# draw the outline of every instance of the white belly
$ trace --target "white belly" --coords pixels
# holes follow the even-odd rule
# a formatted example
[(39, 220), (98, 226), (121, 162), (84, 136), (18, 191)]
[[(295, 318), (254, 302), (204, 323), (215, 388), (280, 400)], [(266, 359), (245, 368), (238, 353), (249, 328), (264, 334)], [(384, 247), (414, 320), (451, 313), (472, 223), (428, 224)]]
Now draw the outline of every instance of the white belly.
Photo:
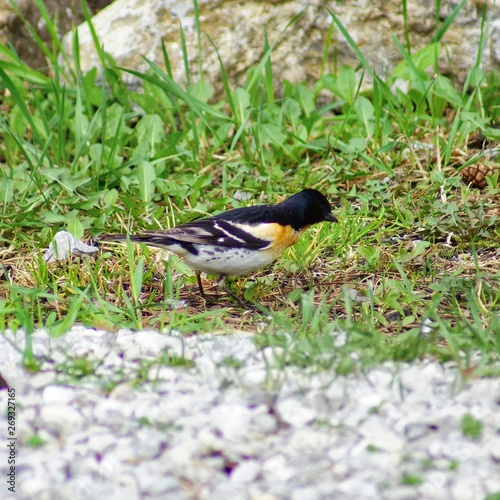
[(270, 253), (263, 251), (253, 251), (246, 249), (240, 249), (216, 247), (207, 248), (205, 245), (196, 245), (198, 251), (198, 255), (194, 255), (190, 253), (184, 254), (184, 261), (193, 268), (207, 274), (216, 275), (237, 276), (247, 274), (267, 266), (276, 258)]

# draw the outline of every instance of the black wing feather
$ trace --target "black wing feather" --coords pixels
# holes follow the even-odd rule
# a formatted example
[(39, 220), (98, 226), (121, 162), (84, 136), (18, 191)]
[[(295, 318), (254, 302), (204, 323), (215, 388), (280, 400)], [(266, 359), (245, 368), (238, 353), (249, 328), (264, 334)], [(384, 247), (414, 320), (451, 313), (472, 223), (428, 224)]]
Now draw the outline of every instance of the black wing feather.
[(227, 247), (258, 249), (268, 246), (270, 242), (254, 236), (240, 228), (229, 223), (222, 221), (215, 222), (214, 220), (202, 219), (201, 220), (174, 228), (166, 231), (147, 231), (142, 234), (143, 240), (149, 239), (151, 243), (156, 242), (165, 245), (176, 243), (204, 244)]

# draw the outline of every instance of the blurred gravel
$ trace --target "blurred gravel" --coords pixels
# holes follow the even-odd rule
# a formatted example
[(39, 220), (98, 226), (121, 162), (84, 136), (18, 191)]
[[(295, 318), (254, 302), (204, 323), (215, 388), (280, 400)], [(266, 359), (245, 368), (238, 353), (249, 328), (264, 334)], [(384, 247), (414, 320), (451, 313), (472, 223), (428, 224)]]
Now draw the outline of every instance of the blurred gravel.
[[(273, 368), (273, 351), (257, 351), (250, 336), (196, 336), (185, 338), (148, 331), (109, 333), (76, 327), (63, 337), (51, 338), (43, 331), (33, 334), (33, 349), (43, 368), (33, 375), (20, 366), (23, 333), (0, 335), (0, 373), (16, 392), (16, 426), (17, 444), (16, 497), (24, 499), (166, 498), (183, 499), (278, 499), (309, 500), (330, 498), (349, 499), (438, 499), (477, 500), (500, 491), (500, 386), (498, 379), (476, 378), (463, 385), (455, 367), (428, 361), (399, 365), (387, 364), (367, 372), (337, 378), (330, 372), (312, 375), (292, 366), (282, 369)], [(480, 438), (464, 437), (461, 420), (467, 414), (483, 424)], [(0, 391), (2, 436), (7, 428), (7, 389)], [(193, 360), (193, 366), (163, 366), (157, 361), (162, 358)], [(7, 451), (4, 443), (0, 449), (0, 475), (7, 477)], [(43, 446), (28, 445), (35, 435), (43, 440)], [(5, 481), (0, 497), (9, 498)], [(76, 378), (86, 370), (92, 374)]]

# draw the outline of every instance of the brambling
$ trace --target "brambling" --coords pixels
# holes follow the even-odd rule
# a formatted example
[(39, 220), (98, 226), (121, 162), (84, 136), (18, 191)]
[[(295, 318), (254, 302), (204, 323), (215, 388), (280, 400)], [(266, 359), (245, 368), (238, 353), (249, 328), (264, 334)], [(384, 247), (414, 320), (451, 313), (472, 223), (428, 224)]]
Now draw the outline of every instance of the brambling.
[[(219, 285), (224, 285), (225, 277), (234, 277), (250, 273), (268, 265), (281, 255), (285, 249), (296, 243), (303, 232), (312, 225), (324, 221), (337, 222), (327, 198), (315, 189), (305, 189), (279, 203), (271, 205), (260, 205), (233, 209), (214, 216), (200, 219), (170, 229), (157, 231), (145, 231), (138, 235), (102, 235), (99, 240), (112, 241), (130, 241), (163, 248), (182, 258), (196, 273), (200, 295), (205, 298), (201, 277), (201, 272), (217, 276)], [(235, 296), (226, 288), (230, 295)]]

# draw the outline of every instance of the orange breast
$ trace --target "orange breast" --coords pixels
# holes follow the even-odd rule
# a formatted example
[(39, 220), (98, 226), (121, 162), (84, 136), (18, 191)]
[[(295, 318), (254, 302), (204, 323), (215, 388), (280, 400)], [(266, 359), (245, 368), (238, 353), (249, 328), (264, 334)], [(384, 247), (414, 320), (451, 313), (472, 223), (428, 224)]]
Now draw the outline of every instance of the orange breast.
[(269, 254), (273, 255), (273, 258), (277, 258), (284, 250), (297, 242), (302, 232), (303, 231), (296, 231), (290, 226), (284, 226), (274, 223), (269, 223), (252, 229), (252, 234), (257, 237), (273, 242), (269, 248), (264, 251)]

